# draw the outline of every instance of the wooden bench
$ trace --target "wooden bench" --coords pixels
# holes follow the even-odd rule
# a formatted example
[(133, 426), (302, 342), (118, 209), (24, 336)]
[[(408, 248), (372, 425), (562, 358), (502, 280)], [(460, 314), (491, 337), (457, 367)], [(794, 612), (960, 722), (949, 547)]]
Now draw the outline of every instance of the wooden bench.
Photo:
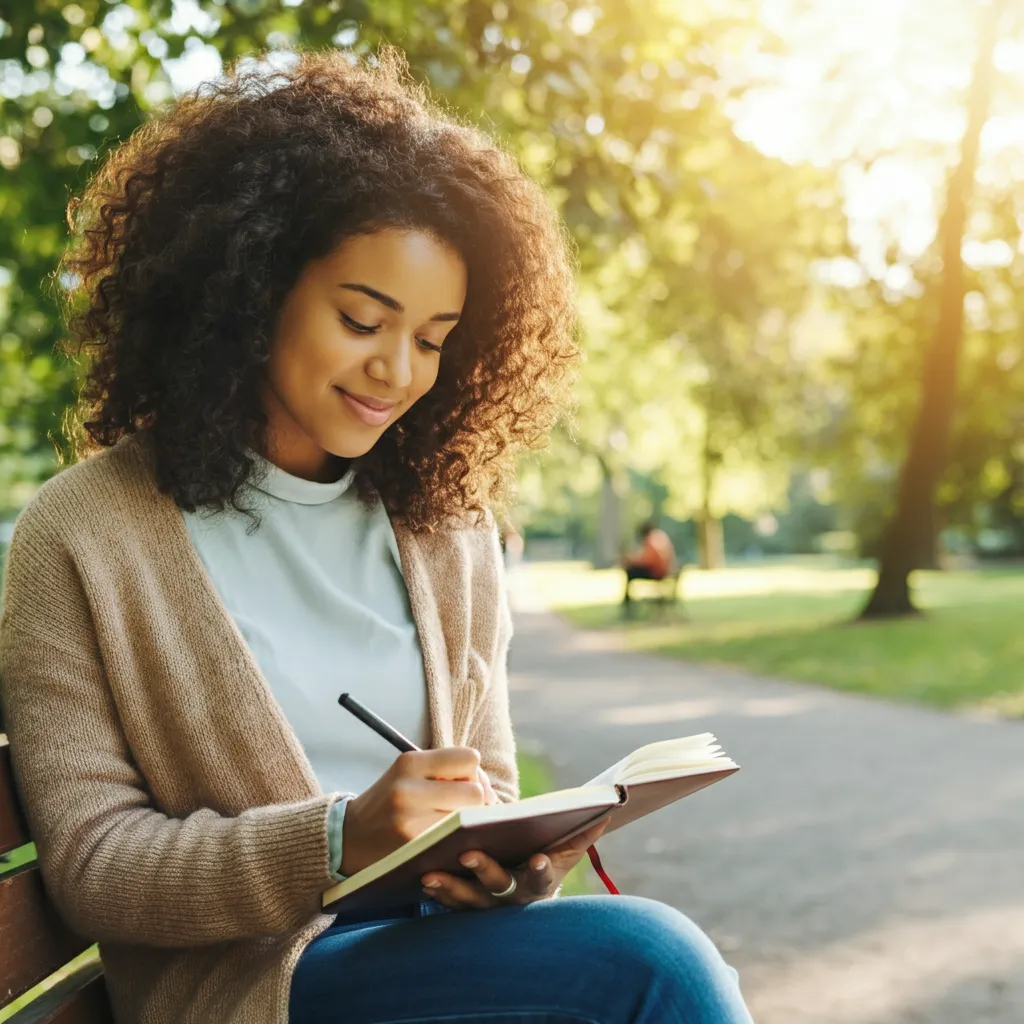
[[(679, 592), (684, 567), (681, 563), (669, 574), (659, 580), (645, 579), (636, 579), (629, 585), (632, 598), (631, 605), (635, 607), (642, 602), (650, 602), (663, 611), (680, 606), (680, 596)], [(641, 588), (641, 593), (637, 595), (637, 588)]]
[(30, 995), (27, 1005), (20, 1006), (4, 1024), (112, 1024), (113, 1018), (102, 975), (102, 967), (91, 942), (75, 934), (64, 923), (45, 890), (14, 785), (6, 736), (0, 731), (0, 1010), (39, 985), (42, 990)]

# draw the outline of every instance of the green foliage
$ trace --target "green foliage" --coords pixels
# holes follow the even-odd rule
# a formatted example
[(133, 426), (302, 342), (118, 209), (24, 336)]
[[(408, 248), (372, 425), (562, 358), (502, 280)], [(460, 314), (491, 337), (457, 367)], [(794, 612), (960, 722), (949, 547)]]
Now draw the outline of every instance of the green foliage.
[[(989, 227), (972, 241), (967, 253), (983, 258), (980, 248), (988, 242), (1001, 243), (985, 257), (999, 262), (967, 268), (965, 335), (960, 361), (958, 395), (949, 461), (936, 498), (945, 524), (983, 528), (989, 504), (1001, 505), (1003, 517), (1015, 522), (1024, 516), (1024, 291), (1024, 195), (1018, 187), (1008, 192), (983, 187), (976, 203), (975, 224)], [(933, 331), (940, 268), (931, 250), (907, 266), (912, 276), (904, 294), (896, 294), (881, 280), (870, 280), (857, 289), (835, 293), (848, 325), (849, 350), (832, 361), (829, 371), (845, 393), (829, 431), (821, 436), (820, 454), (835, 466), (837, 491), (870, 552), (891, 507), (896, 476), (918, 401), (924, 344)]]
[[(830, 107), (824, 87), (809, 100), (832, 135), (833, 168), (866, 175), (892, 155), (871, 140), (894, 134), (862, 114), (884, 86), (870, 61), (859, 63), (827, 37), (826, 7), (812, 2), (793, 9), (786, 40), (773, 36), (762, 6), (750, 0), (707, 0), (690, 6), (656, 0), (529, 4), (514, 0), (391, 0), (381, 3), (299, 0), (83, 1), (7, 5), (0, 28), (0, 517), (15, 511), (67, 451), (60, 427), (81, 370), (59, 352), (61, 286), (52, 275), (65, 240), (64, 207), (108, 149), (173, 98), (184, 71), (198, 66), (211, 75), (226, 61), (267, 50), (286, 60), (289, 48), (337, 46), (366, 55), (385, 39), (405, 49), (414, 70), (453, 111), (495, 133), (546, 186), (575, 239), (579, 258), (582, 337), (587, 356), (578, 386), (575, 422), (555, 436), (543, 463), (524, 463), (522, 517), (543, 529), (574, 522), (585, 509), (594, 533), (602, 484), (637, 493), (621, 520), (623, 531), (652, 504), (641, 481), (658, 481), (658, 511), (680, 519), (785, 509), (791, 474), (824, 464), (833, 468), (833, 495), (868, 546), (886, 516), (914, 405), (922, 345), (932, 329), (937, 270), (934, 253), (908, 254), (894, 241), (880, 268), (853, 248), (836, 171), (767, 155), (735, 129), (732, 113), (772, 60), (780, 70), (800, 47), (840, 53), (826, 73), (845, 85), (843, 108)], [(1002, 151), (986, 159), (968, 235), (973, 250), (966, 339), (952, 457), (939, 496), (948, 523), (987, 526), (985, 508), (1014, 524), (1024, 505), (1021, 316), (1024, 275), (1020, 154)], [(931, 19), (924, 5), (913, 43), (944, 60), (962, 60), (958, 26), (972, 19)], [(940, 169), (931, 177), (940, 183), (952, 147), (908, 137), (900, 155)], [(839, 344), (823, 346), (814, 311), (828, 288)], [(820, 271), (838, 258), (859, 267), (860, 283), (830, 287)], [(920, 96), (935, 109), (953, 110), (960, 96), (937, 79)], [(1003, 75), (995, 112), (1013, 113), (1022, 88)]]
[[(925, 352), (935, 334), (942, 286), (942, 264), (938, 238), (929, 239), (943, 205), (948, 178), (957, 160), (976, 36), (987, 5), (951, 0), (938, 16), (933, 4), (907, 4), (905, 32), (894, 37), (886, 75), (880, 77), (875, 53), (840, 44), (835, 64), (830, 65), (827, 38), (815, 41), (833, 93), (815, 89), (821, 120), (843, 136), (847, 178), (873, 194), (879, 207), (893, 210), (870, 225), (870, 242), (857, 251), (857, 266), (846, 265), (831, 296), (844, 324), (845, 343), (824, 368), (833, 416), (828, 429), (819, 433), (812, 455), (832, 465), (836, 497), (861, 536), (863, 551), (873, 552), (894, 502), (897, 477), (920, 401)], [(963, 245), (967, 292), (963, 342), (949, 459), (936, 496), (940, 524), (964, 527), (971, 533), (984, 526), (989, 503), (1002, 502), (1004, 511), (1024, 512), (1021, 489), (1024, 352), (1020, 294), (1023, 281), (1024, 165), (1019, 144), (999, 143), (1000, 121), (1014, 117), (1024, 96), (1024, 82), (1009, 64), (996, 77), (991, 111), (993, 132), (985, 132)], [(901, 234), (897, 199), (887, 201), (886, 189), (905, 181), (911, 173), (918, 184), (917, 196), (930, 213)], [(1004, 3), (998, 37), (1009, 50), (1019, 45), (1024, 29), (1024, 8)], [(908, 119), (888, 98), (913, 93), (918, 116)], [(825, 96), (841, 96), (845, 105), (837, 109)]]
[(669, 489), (668, 511), (679, 517), (706, 511), (717, 518), (731, 511), (749, 515), (783, 502), (788, 478), (785, 463), (813, 422), (815, 403), (805, 402), (808, 380), (794, 345), (794, 324), (812, 296), (814, 260), (841, 253), (844, 233), (836, 187), (829, 175), (768, 158), (737, 138), (720, 109), (710, 109), (699, 137), (677, 143), (670, 168), (673, 188), (654, 195), (654, 213), (641, 232), (624, 241), (610, 257), (583, 277), (581, 305), (589, 358), (581, 379), (575, 437), (581, 450), (611, 465), (659, 475)]
[[(0, 45), (4, 105), (1, 155), (7, 172), (0, 184), (0, 263), (8, 274), (0, 320), (0, 459), (12, 479), (32, 481), (51, 471), (63, 413), (75, 390), (75, 367), (58, 354), (60, 286), (51, 277), (64, 240), (63, 207), (107, 149), (173, 97), (175, 77), (192, 62), (204, 61), (210, 74), (224, 61), (259, 51), (337, 45), (368, 54), (384, 39), (404, 48), (415, 71), (455, 110), (499, 135), (550, 190), (576, 240), (589, 306), (592, 377), (582, 387), (574, 473), (592, 449), (606, 450), (609, 436), (626, 428), (632, 434), (625, 453), (642, 470), (670, 465), (662, 439), (684, 425), (701, 430), (701, 391), (690, 386), (707, 368), (665, 338), (664, 323), (681, 328), (675, 309), (702, 294), (705, 323), (728, 292), (731, 309), (756, 275), (764, 284), (779, 261), (799, 264), (798, 250), (788, 242), (764, 255), (753, 241), (767, 223), (748, 219), (752, 207), (771, 212), (780, 230), (792, 214), (779, 192), (799, 193), (799, 178), (736, 139), (722, 110), (733, 89), (720, 75), (723, 53), (767, 44), (749, 2), (713, 2), (685, 11), (659, 0), (610, 0), (599, 7), (443, 0), (346, 5), (272, 0), (203, 1), (174, 8), (169, 0), (131, 0), (115, 5), (85, 0), (59, 8), (22, 6), (5, 23)], [(733, 319), (750, 333), (765, 305), (763, 297)], [(770, 282), (774, 297), (788, 290), (781, 280)], [(749, 380), (740, 404), (752, 404)], [(668, 453), (677, 459), (686, 444), (675, 444)]]

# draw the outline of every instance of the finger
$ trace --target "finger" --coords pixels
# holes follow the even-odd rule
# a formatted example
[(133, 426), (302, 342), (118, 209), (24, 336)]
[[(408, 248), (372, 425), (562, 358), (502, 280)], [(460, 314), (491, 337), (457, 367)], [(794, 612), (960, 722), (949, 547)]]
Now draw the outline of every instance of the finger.
[(481, 766), (478, 770), (479, 780), (484, 787), (485, 799), (485, 804), (494, 804), (499, 802), (498, 798), (492, 786), (489, 777)]
[(403, 774), (412, 777), (439, 779), (470, 780), (475, 779), (480, 763), (480, 752), (470, 747), (444, 747), (429, 750), (407, 751), (399, 755), (396, 762)]
[(439, 884), (428, 886), (424, 884), (421, 889), (424, 895), (443, 905), (452, 909), (464, 909), (461, 903), (450, 895), (450, 886), (453, 879), (450, 875), (441, 874), (437, 876)]
[(517, 872), (517, 878), (519, 882), (517, 893), (526, 891), (531, 898), (542, 898), (547, 896), (556, 888), (555, 869), (553, 862), (547, 855), (539, 854), (529, 859), (525, 868)]
[(460, 856), (460, 863), (472, 870), (478, 882), (490, 893), (501, 892), (508, 888), (511, 880), (511, 874), (509, 870), (503, 867), (496, 861), (480, 851), (469, 851)]
[(504, 891), (510, 886), (512, 876), (516, 879), (517, 887), (509, 897), (495, 897), (501, 901), (516, 902), (527, 902), (548, 896), (556, 886), (554, 865), (548, 856), (540, 853), (529, 859), (525, 867), (510, 871), (481, 851), (469, 851), (460, 858), (460, 862), (473, 871), (479, 883), (491, 895)]
[(604, 831), (605, 825), (598, 829), (590, 829), (557, 848), (549, 851), (549, 855), (558, 869), (564, 872), (572, 868), (587, 855), (588, 851)]
[[(499, 901), (475, 880), (468, 880), (446, 874), (432, 875), (424, 879), (424, 892), (445, 905), (457, 905), (464, 908), (483, 909), (496, 905)], [(435, 886), (427, 886), (428, 881), (436, 881), (441, 884)]]
[(611, 821), (610, 815), (602, 819), (579, 836), (575, 837), (579, 841), (578, 845), (585, 844), (584, 849), (591, 844), (605, 832), (610, 825)]
[(424, 889), (423, 892), (436, 902), (452, 910), (462, 910), (471, 909), (464, 906), (462, 904), (448, 896), (442, 890), (434, 889)]
[(445, 781), (433, 779), (408, 779), (395, 786), (397, 798), (402, 801), (405, 808), (420, 812), (428, 809), (446, 813), (463, 807), (481, 805), (485, 803), (485, 789), (479, 781)]

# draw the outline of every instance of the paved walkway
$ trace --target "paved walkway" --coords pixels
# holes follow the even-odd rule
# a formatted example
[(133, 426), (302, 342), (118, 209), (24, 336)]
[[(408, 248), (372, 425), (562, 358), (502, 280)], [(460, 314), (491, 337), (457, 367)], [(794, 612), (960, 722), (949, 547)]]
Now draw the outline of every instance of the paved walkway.
[(620, 652), (605, 634), (574, 632), (553, 616), (520, 607), (511, 660), (512, 711), (521, 744), (553, 758), (559, 785), (579, 785), (632, 749), (655, 739), (712, 730), (744, 770), (720, 784), (629, 826), (599, 843), (605, 865), (622, 890), (663, 900), (684, 910), (709, 933), (740, 975), (757, 1024), (1022, 1024), (1024, 1020), (1024, 723), (979, 721), (659, 658)]

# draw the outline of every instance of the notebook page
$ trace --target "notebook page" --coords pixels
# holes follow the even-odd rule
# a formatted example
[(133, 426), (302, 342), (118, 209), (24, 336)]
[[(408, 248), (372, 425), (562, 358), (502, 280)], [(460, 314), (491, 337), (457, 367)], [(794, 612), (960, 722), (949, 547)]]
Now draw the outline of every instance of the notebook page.
[(587, 785), (604, 785), (634, 780), (641, 775), (654, 773), (661, 777), (689, 774), (688, 768), (703, 766), (714, 760), (716, 768), (735, 767), (734, 763), (722, 754), (722, 749), (711, 732), (691, 736), (653, 742), (631, 752), (587, 783)]
[(458, 812), (462, 825), (471, 826), (498, 821), (514, 820), (579, 808), (596, 807), (618, 803), (619, 794), (611, 785), (590, 785), (541, 794), (515, 802), (465, 807)]

